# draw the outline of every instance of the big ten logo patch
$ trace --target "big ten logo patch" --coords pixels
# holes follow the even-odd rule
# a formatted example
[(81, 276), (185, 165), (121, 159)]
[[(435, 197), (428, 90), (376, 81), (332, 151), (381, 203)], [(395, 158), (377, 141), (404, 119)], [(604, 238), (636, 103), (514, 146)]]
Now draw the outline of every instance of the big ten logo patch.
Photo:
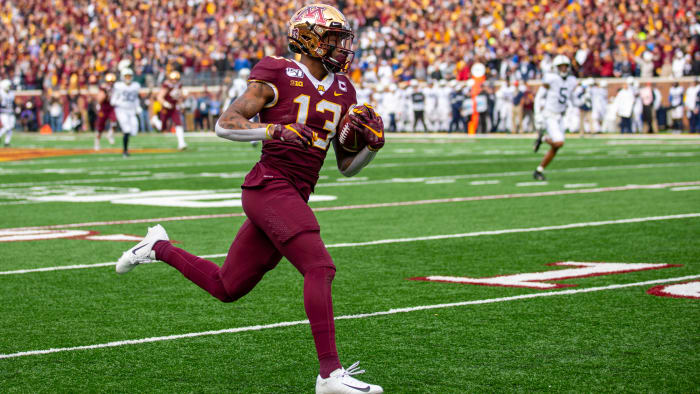
[(290, 80), (290, 86), (295, 87), (303, 87), (303, 81), (295, 80)]

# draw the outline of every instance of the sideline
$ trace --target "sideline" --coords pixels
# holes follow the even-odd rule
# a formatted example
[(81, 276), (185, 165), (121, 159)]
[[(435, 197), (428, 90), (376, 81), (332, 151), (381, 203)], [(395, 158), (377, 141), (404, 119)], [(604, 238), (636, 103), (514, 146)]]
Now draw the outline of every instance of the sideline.
[[(351, 315), (336, 316), (334, 320), (344, 320), (357, 319), (427, 310), (486, 304), (554, 296), (568, 295), (626, 288), (690, 280), (700, 278), (700, 274), (681, 277), (669, 278), (632, 283), (611, 285), (591, 288), (526, 294), (514, 296), (439, 304), (399, 308), (382, 311)], [(309, 324), (309, 320), (300, 320), (268, 324), (190, 333), (111, 342), (98, 344), (70, 347), (26, 351), (8, 354), (0, 354), (0, 359), (5, 359), (54, 353), (82, 350), (97, 349), (181, 339), (243, 332), (303, 325)]]

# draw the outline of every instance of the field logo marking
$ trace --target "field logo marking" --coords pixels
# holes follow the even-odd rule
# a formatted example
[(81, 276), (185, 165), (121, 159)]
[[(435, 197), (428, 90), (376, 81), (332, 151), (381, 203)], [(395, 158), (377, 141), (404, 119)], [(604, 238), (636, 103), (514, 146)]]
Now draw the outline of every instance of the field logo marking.
[(619, 274), (647, 270), (677, 267), (681, 265), (663, 264), (635, 263), (578, 262), (572, 262), (559, 262), (546, 264), (550, 266), (564, 266), (573, 268), (558, 270), (480, 278), (445, 276), (433, 276), (410, 278), (410, 280), (418, 280), (436, 282), (444, 282), (490, 286), (515, 287), (545, 290), (578, 286), (574, 284), (544, 283), (551, 281), (615, 274)]
[(669, 285), (661, 285), (650, 288), (647, 293), (652, 295), (664, 297), (681, 298), (700, 299), (700, 281), (693, 281)]
[(53, 229), (37, 230), (0, 230), (0, 242), (11, 242), (30, 241), (60, 239), (75, 239), (99, 241), (140, 241), (144, 237), (125, 234), (118, 234), (100, 235), (99, 231), (87, 230), (57, 230)]
[[(87, 192), (79, 195), (68, 193), (34, 197), (30, 200), (44, 202), (70, 202), (74, 203), (87, 202), (108, 202), (115, 204), (156, 206), (188, 208), (207, 208), (242, 207), (241, 192), (233, 192), (226, 190), (162, 190), (142, 191), (138, 190), (128, 192), (106, 193), (91, 193)], [(312, 195), (308, 201), (315, 202), (336, 200), (337, 196), (321, 195)]]

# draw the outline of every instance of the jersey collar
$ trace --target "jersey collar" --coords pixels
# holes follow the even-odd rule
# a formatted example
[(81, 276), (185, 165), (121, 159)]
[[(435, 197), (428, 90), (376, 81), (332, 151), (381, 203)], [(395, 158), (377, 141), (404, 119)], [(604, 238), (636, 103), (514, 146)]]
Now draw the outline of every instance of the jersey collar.
[[(330, 88), (334, 81), (335, 77), (334, 73), (329, 72), (324, 79), (320, 81), (315, 78), (310, 72), (308, 68), (303, 64), (297, 61), (298, 60), (293, 60), (311, 82), (318, 92), (319, 94), (323, 95)], [(319, 86), (323, 86), (323, 90), (319, 90)]]

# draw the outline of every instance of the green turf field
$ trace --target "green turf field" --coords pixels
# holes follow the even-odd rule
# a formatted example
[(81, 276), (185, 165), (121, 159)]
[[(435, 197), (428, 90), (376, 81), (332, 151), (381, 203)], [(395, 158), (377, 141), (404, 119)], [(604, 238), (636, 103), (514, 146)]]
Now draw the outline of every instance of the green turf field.
[[(338, 268), (333, 288), (338, 350), (345, 367), (358, 360), (367, 372), (358, 378), (383, 386), (387, 393), (571, 392), (697, 392), (700, 385), (700, 173), (700, 139), (687, 136), (571, 138), (547, 171), (548, 182), (534, 182), (531, 175), (542, 155), (531, 153), (532, 138), (476, 138), (414, 135), (391, 137), (375, 161), (354, 178), (342, 178), (330, 152), (313, 200), (323, 237)], [(114, 261), (136, 241), (104, 240), (99, 236), (142, 237), (149, 226), (160, 222), (179, 246), (220, 264), (243, 218), (236, 203), (242, 178), (258, 158), (260, 148), (193, 133), (186, 152), (136, 153), (126, 160), (117, 152), (0, 162), (0, 305), (0, 392), (313, 393), (318, 364), (302, 301), (302, 277), (284, 260), (248, 295), (232, 305), (217, 301), (164, 263), (147, 264), (122, 277), (114, 272)], [(92, 136), (64, 134), (48, 136), (16, 134), (12, 148), (91, 149)], [(175, 148), (175, 137), (151, 134), (134, 137), (133, 148)], [(487, 284), (445, 282), (446, 277)], [(437, 276), (441, 281), (409, 280)], [(553, 266), (557, 262), (589, 263)]]

